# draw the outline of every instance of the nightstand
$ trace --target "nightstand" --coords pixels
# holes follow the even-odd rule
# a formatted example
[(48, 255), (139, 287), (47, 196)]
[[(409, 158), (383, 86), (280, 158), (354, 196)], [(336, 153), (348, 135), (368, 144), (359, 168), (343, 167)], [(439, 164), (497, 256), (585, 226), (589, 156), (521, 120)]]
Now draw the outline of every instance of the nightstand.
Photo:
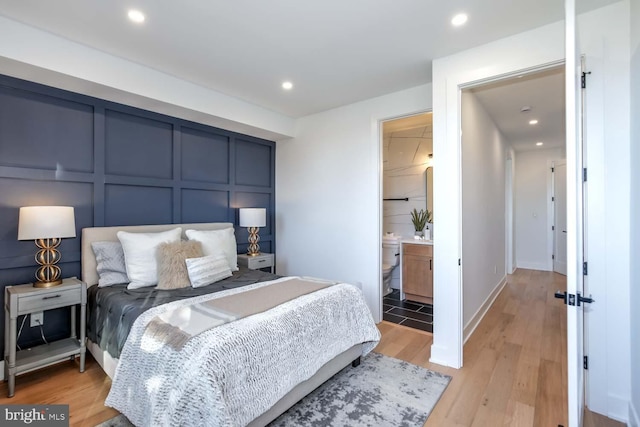
[[(48, 288), (36, 288), (29, 284), (5, 287), (5, 376), (8, 380), (8, 396), (13, 397), (15, 389), (15, 375), (31, 371), (55, 363), (67, 358), (73, 359), (76, 355), (80, 355), (80, 372), (84, 372), (86, 347), (85, 340), (87, 285), (76, 278), (63, 279), (63, 284)], [(71, 306), (71, 337), (23, 350), (16, 351), (17, 343), (17, 316), (59, 308)], [(80, 314), (80, 339), (76, 334), (76, 307), (79, 303), (81, 307)]]
[(266, 268), (270, 268), (270, 272), (274, 274), (275, 260), (274, 254), (270, 253), (261, 253), (256, 256), (250, 256), (246, 254), (238, 254), (238, 265), (246, 267), (253, 270)]

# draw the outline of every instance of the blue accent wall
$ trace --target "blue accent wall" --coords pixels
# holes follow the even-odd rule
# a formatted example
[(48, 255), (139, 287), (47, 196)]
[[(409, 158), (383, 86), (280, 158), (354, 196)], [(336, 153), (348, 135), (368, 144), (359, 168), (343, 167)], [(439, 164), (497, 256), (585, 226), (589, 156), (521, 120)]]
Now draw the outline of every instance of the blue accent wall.
[[(263, 207), (267, 209), (267, 226), (260, 230), (260, 247), (265, 252), (275, 252), (275, 142), (260, 139), (5, 76), (0, 76), (0, 286), (4, 308), (4, 286), (32, 282), (36, 266), (34, 241), (17, 241), (19, 207), (38, 205), (62, 205), (75, 207), (77, 238), (64, 240), (60, 246), (62, 277), (80, 276), (80, 230), (85, 227), (200, 222), (231, 222), (238, 225), (238, 207)], [(68, 308), (45, 312), (44, 332), (47, 339), (58, 339), (68, 335)], [(41, 343), (39, 328), (30, 328), (27, 320), (19, 343), (28, 346)], [(235, 226), (239, 252), (246, 251), (247, 231)], [(0, 332), (4, 337), (4, 315), (0, 319)]]

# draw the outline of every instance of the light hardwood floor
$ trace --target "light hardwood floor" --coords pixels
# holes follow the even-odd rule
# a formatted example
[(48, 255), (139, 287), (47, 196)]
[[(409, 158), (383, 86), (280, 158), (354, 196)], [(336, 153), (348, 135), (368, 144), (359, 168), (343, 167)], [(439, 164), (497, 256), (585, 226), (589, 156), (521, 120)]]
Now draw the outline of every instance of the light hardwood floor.
[[(429, 363), (432, 334), (385, 322), (378, 324), (383, 337), (375, 351), (444, 373), (451, 375), (453, 379), (424, 426), (535, 426), (546, 427), (567, 426), (566, 389), (566, 320), (564, 304), (553, 298), (554, 290), (565, 288), (565, 277), (553, 273), (519, 269), (514, 275), (509, 276), (507, 284), (464, 348), (464, 368), (457, 370)], [(0, 388), (0, 404), (38, 403), (43, 404), (70, 404), (70, 425), (91, 427), (116, 415), (116, 411), (103, 406), (111, 382), (95, 361), (88, 356), (86, 373), (79, 374), (77, 362), (66, 362), (18, 377), (16, 381), (16, 393), (14, 398), (6, 399), (6, 382)], [(588, 412), (585, 416), (585, 427), (614, 427), (622, 424)]]

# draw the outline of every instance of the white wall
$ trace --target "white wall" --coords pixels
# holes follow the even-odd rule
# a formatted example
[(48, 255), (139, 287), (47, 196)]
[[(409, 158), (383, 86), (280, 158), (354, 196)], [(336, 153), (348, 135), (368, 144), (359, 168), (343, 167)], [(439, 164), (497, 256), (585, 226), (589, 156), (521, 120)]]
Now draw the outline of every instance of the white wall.
[[(611, 417), (625, 420), (628, 416), (628, 404), (630, 397), (630, 315), (629, 304), (630, 240), (630, 195), (629, 54), (629, 2), (625, 0), (579, 17), (581, 44), (591, 71), (587, 100), (587, 134), (589, 179), (588, 256), (590, 261), (589, 290), (597, 302), (588, 309), (589, 317), (597, 320), (589, 324), (588, 336), (590, 364), (587, 397), (590, 408)], [(458, 283), (460, 247), (459, 220), (460, 216), (459, 193), (459, 87), (497, 76), (519, 72), (543, 64), (549, 64), (563, 59), (563, 23), (559, 22), (434, 61), (433, 98), (434, 124), (434, 157), (439, 165), (434, 170), (434, 205), (448, 213), (446, 217), (439, 216), (435, 244), (438, 249), (434, 254), (434, 295), (436, 303), (447, 307), (447, 314), (435, 307), (434, 338), (431, 361), (456, 366), (462, 365), (462, 307), (457, 303), (463, 300), (461, 289), (451, 284)], [(599, 121), (600, 130), (588, 129)]]
[(296, 138), (277, 143), (276, 158), (276, 170), (277, 239), (278, 245), (277, 269), (280, 274), (302, 274), (361, 284), (367, 302), (377, 322), (381, 320), (381, 197), (381, 181), (382, 163), (378, 121), (424, 111), (430, 109), (431, 84), (418, 87), (331, 110), (299, 119), (296, 128)]
[(226, 129), (272, 140), (293, 135), (294, 119), (241, 100), (160, 72), (153, 69), (88, 47), (0, 16), (0, 73), (80, 93)]
[(465, 86), (498, 76), (518, 72), (544, 64), (557, 63), (563, 59), (564, 27), (562, 21), (434, 61), (433, 68), (434, 154), (437, 165), (434, 169), (434, 204), (438, 212), (447, 212), (438, 216), (437, 227), (434, 240), (435, 247), (434, 256), (434, 300), (436, 304), (434, 324), (434, 342), (431, 349), (431, 361), (455, 367), (462, 367), (463, 293), (459, 284), (460, 270), (457, 260), (461, 257), (460, 234), (460, 169), (459, 165), (460, 147), (460, 114), (460, 86)]
[(466, 329), (477, 320), (476, 312), (483, 316), (487, 307), (486, 302), (506, 276), (506, 258), (505, 235), (506, 228), (505, 211), (505, 166), (507, 157), (508, 143), (489, 115), (473, 93), (465, 90), (462, 94), (462, 178), (462, 259), (464, 296), (463, 323)]
[(640, 116), (640, 57), (640, 0), (631, 0), (631, 11), (630, 15), (631, 29), (631, 76), (635, 76), (631, 80), (631, 157), (632, 171), (630, 192), (631, 214), (631, 252), (630, 293), (631, 291), (630, 305), (635, 308), (631, 310), (631, 324), (636, 326), (631, 329), (631, 352), (630, 359), (636, 363), (631, 363), (631, 403), (629, 413), (629, 424), (634, 427), (640, 427), (640, 366), (637, 362), (640, 358), (640, 309), (640, 261), (640, 225), (638, 221), (640, 217), (640, 166)]
[(516, 240), (515, 238), (516, 267), (530, 269), (550, 271), (553, 265), (549, 252), (549, 248), (552, 243), (549, 231), (553, 222), (548, 213), (550, 182), (550, 173), (549, 166), (551, 161), (561, 159), (565, 157), (564, 151), (559, 148), (518, 152), (515, 164), (515, 191), (516, 195), (515, 214)]

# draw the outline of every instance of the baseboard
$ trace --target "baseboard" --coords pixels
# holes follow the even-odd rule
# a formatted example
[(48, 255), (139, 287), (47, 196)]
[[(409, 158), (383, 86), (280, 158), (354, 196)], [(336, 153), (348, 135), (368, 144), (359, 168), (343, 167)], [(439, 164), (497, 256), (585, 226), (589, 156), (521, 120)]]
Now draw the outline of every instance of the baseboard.
[(521, 261), (517, 261), (516, 264), (516, 268), (545, 271), (551, 271), (549, 267), (546, 263), (532, 262)]
[(608, 418), (624, 423), (628, 423), (630, 401), (619, 396), (609, 394), (607, 401)]
[(628, 426), (631, 427), (640, 427), (640, 417), (638, 411), (635, 407), (633, 403), (634, 402), (629, 402), (629, 416)]
[(461, 368), (461, 366), (456, 366), (446, 361), (451, 360), (447, 347), (446, 348), (432, 344), (431, 347), (431, 355), (428, 362), (457, 369)]
[(492, 291), (477, 311), (464, 328), (463, 333), (463, 342), (466, 343), (469, 338), (475, 330), (481, 321), (488, 311), (495, 300), (506, 284), (506, 277), (505, 275)]

